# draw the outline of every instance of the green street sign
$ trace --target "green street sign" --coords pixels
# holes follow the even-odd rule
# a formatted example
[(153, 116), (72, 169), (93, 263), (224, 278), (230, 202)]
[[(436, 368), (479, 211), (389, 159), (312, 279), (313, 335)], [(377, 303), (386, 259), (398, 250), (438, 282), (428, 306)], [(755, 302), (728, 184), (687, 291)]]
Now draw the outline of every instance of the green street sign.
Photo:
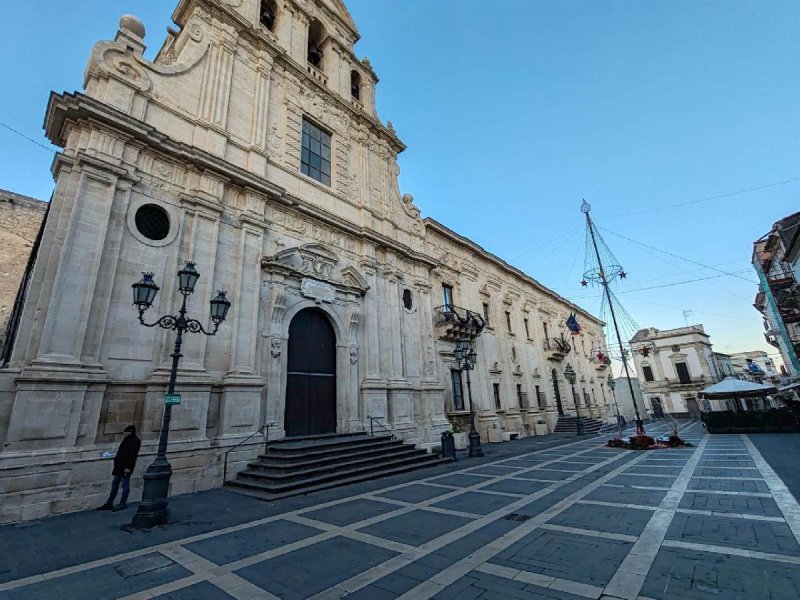
[(181, 401), (181, 394), (165, 394), (165, 405), (180, 405)]

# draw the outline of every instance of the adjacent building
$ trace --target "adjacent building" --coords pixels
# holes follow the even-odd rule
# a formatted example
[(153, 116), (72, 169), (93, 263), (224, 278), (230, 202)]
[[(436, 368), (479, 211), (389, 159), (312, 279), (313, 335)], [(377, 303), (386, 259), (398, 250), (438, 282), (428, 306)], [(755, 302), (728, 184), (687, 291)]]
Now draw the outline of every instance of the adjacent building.
[[(624, 376), (620, 376), (615, 379), (614, 397), (616, 401), (612, 414), (616, 417), (616, 409), (618, 408), (620, 415), (625, 417), (627, 422), (634, 422), (636, 413), (635, 402), (641, 417), (645, 418), (652, 412), (652, 404), (645, 403), (640, 383), (637, 377), (631, 377), (630, 380)], [(631, 396), (631, 389), (633, 393)]]
[(787, 374), (795, 377), (800, 376), (800, 291), (797, 274), (800, 263), (800, 211), (775, 222), (769, 232), (754, 243), (752, 263), (759, 279), (759, 288), (753, 305), (764, 317), (765, 340), (779, 351)]
[(731, 367), (732, 365), (735, 377), (759, 383), (768, 383), (778, 384), (780, 379), (778, 371), (774, 362), (766, 352), (760, 350), (737, 353), (730, 354)]
[[(42, 222), (47, 210), (48, 203), (6, 190), (0, 190), (0, 256), (0, 349), (5, 346), (5, 332), (9, 321), (21, 308), (17, 301), (19, 288), (27, 269), (30, 256), (36, 244)], [(0, 358), (0, 366), (5, 362)]]
[[(374, 418), (406, 440), (423, 445), (438, 440), (441, 432), (469, 419), (469, 395), (452, 357), (456, 340), (472, 338), (479, 362), (472, 376), (472, 398), (483, 440), (503, 439), (503, 433), (530, 434), (541, 419), (551, 425), (578, 402), (582, 414), (605, 419), (610, 405), (602, 321), (440, 223), (423, 217), (413, 197), (398, 187), (397, 155), (405, 149), (391, 123), (380, 120), (375, 109), (377, 76), (368, 59), (356, 56), (357, 28), (341, 0), (181, 0), (172, 16), (175, 23), (152, 61), (145, 58), (145, 27), (136, 17), (124, 16), (113, 40), (98, 42), (90, 53), (83, 92), (51, 94), (44, 122), (49, 139), (64, 150), (54, 160), (55, 192), (27, 284), (22, 312), (9, 331), (13, 344), (0, 377), (0, 521), (34, 518), (99, 504), (105, 494), (109, 467), (101, 452), (114, 447), (123, 428), (133, 422), (143, 435), (141, 465), (150, 463), (162, 417), (173, 341), (173, 332), (142, 326), (131, 303), (131, 284), (150, 271), (161, 288), (144, 322), (177, 310), (176, 271), (191, 258), (201, 276), (189, 303), (190, 315), (202, 320), (217, 289), (226, 289), (234, 305), (216, 336), (186, 335), (178, 379), (181, 404), (173, 411), (169, 452), (173, 470), (171, 494), (207, 489), (222, 484), (222, 455), (270, 421), (270, 437), (367, 431)], [(256, 436), (241, 447), (229, 469), (241, 467), (262, 448)], [(297, 351), (311, 339), (323, 340), (324, 358)], [(578, 373), (573, 399), (563, 375), (567, 363)], [(575, 312), (582, 334), (570, 337), (564, 323)]]
[(683, 415), (698, 417), (701, 410), (724, 410), (723, 405), (717, 406), (712, 402), (698, 400), (698, 392), (724, 377), (715, 364), (711, 341), (701, 324), (661, 331), (652, 327), (639, 330), (630, 341), (629, 345), (647, 408), (654, 415), (662, 411), (676, 416)]

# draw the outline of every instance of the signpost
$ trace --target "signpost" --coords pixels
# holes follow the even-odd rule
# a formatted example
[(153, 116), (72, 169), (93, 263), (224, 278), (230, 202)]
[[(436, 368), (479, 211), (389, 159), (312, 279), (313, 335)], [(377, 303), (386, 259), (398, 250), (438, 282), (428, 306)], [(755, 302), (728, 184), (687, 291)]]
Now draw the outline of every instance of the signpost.
[(181, 394), (165, 394), (165, 405), (180, 405), (181, 401)]

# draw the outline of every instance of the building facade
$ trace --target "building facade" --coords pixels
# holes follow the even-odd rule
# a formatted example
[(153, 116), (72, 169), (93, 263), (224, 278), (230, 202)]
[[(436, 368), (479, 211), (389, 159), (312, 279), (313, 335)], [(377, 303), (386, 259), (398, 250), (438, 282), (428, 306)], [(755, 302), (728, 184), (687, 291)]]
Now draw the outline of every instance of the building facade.
[[(0, 246), (3, 250), (0, 254), (0, 349), (5, 346), (5, 332), (9, 321), (15, 313), (18, 293), (30, 257), (35, 245), (48, 204), (39, 200), (4, 190), (0, 190)], [(0, 366), (5, 362), (0, 358)]]
[(775, 222), (767, 234), (755, 242), (751, 261), (759, 279), (759, 288), (753, 305), (764, 317), (765, 340), (780, 352), (786, 375), (800, 377), (800, 283), (797, 276), (800, 257), (800, 211)]
[(661, 331), (655, 328), (640, 329), (629, 342), (636, 369), (648, 409), (655, 415), (660, 411), (674, 415), (699, 416), (700, 411), (726, 410), (721, 402), (713, 400), (699, 400), (698, 392), (723, 378), (715, 364), (711, 343), (701, 324)]
[[(146, 321), (177, 310), (176, 271), (190, 258), (202, 275), (189, 304), (190, 316), (202, 318), (216, 289), (226, 289), (234, 305), (216, 337), (186, 334), (178, 378), (181, 404), (173, 410), (169, 454), (173, 469), (171, 495), (221, 486), (223, 454), (269, 422), (271, 439), (308, 433), (367, 431), (375, 418), (409, 442), (428, 444), (470, 414), (461, 373), (453, 368), (454, 342), (464, 337), (473, 339), (479, 359), (471, 383), (478, 427), (484, 440), (502, 440), (504, 431), (528, 435), (541, 419), (553, 426), (560, 413), (575, 413), (562, 372), (567, 362), (575, 368), (581, 413), (605, 418), (610, 400), (602, 376), (607, 364), (593, 360), (593, 348), (604, 348), (602, 322), (438, 222), (422, 218), (412, 196), (399, 191), (397, 157), (404, 147), (390, 123), (381, 122), (374, 109), (377, 77), (368, 60), (355, 56), (356, 27), (341, 0), (181, 0), (172, 17), (176, 24), (152, 62), (144, 58), (145, 30), (138, 18), (124, 15), (114, 40), (96, 43), (86, 68), (84, 92), (51, 94), (45, 122), (48, 137), (63, 150), (54, 161), (55, 193), (28, 284), (9, 362), (0, 373), (0, 521), (25, 519), (92, 506), (103, 499), (109, 468), (101, 453), (114, 447), (123, 428), (133, 422), (143, 435), (141, 466), (150, 463), (162, 417), (174, 334), (140, 325), (131, 301), (131, 284), (151, 271), (161, 289)], [(324, 339), (330, 351), (324, 369), (295, 350), (311, 339)], [(262, 443), (252, 440), (231, 455), (232, 473), (257, 453)], [(565, 319), (573, 311), (582, 325), (582, 335), (565, 338)], [(132, 500), (139, 492), (140, 478), (134, 478)]]

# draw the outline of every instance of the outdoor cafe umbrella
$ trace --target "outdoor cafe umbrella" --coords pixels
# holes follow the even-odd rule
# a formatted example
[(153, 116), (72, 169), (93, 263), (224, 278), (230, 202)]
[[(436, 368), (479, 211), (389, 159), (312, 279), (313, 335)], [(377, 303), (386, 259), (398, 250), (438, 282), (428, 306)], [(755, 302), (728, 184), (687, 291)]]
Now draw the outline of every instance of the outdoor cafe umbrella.
[(777, 391), (775, 387), (754, 382), (737, 379), (729, 376), (722, 381), (704, 389), (699, 392), (700, 396), (707, 399), (715, 399), (734, 398), (737, 411), (740, 407), (738, 401), (739, 398), (757, 397), (763, 397), (769, 394)]

